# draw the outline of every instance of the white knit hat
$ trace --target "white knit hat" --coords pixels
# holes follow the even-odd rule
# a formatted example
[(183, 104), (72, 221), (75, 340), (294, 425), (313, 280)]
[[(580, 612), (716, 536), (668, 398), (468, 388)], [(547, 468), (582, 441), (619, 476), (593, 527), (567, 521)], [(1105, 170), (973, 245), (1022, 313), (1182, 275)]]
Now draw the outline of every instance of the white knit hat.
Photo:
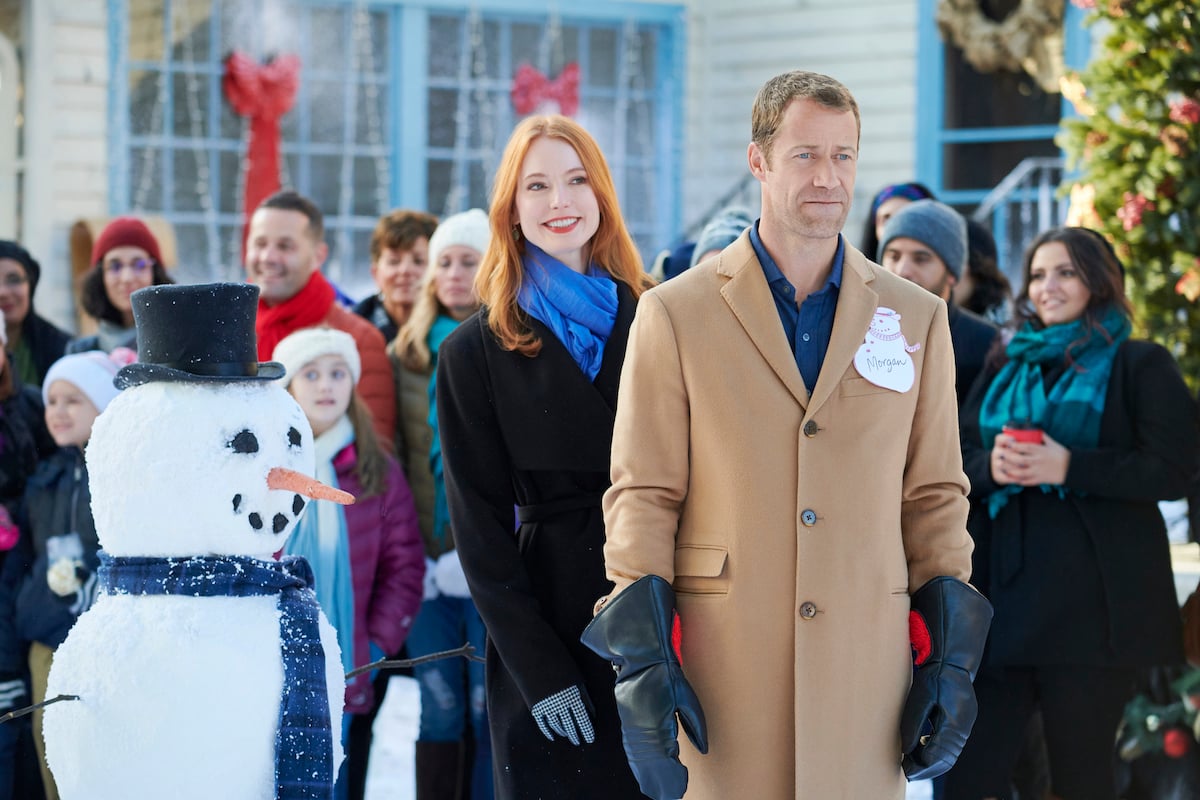
[(299, 330), (289, 335), (279, 342), (272, 355), (272, 360), (279, 362), (285, 367), (284, 386), (288, 386), (300, 369), (324, 354), (341, 356), (348, 366), (356, 385), (361, 377), (361, 360), (355, 341), (351, 335), (340, 330), (327, 327), (314, 327)]
[[(428, 262), (431, 267), (437, 264), (441, 254), (446, 248), (457, 245), (464, 245), (477, 251), (481, 256), (486, 251), (490, 236), (490, 229), (487, 214), (479, 208), (472, 209), (450, 216), (440, 222), (429, 240), (428, 254)], [(429, 269), (427, 275), (433, 272)]]
[(117, 373), (124, 363), (111, 357), (103, 351), (93, 350), (63, 356), (52, 364), (44, 377), (42, 384), (43, 403), (49, 405), (49, 390), (53, 383), (60, 380), (73, 384), (88, 397), (98, 411), (103, 412), (111, 400), (115, 398), (119, 392), (113, 381)]

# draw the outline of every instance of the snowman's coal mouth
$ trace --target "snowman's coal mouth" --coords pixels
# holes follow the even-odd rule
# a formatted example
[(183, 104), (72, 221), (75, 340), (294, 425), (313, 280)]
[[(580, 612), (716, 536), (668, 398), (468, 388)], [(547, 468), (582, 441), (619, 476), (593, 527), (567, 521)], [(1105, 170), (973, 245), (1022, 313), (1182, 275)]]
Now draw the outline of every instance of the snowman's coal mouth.
[[(271, 519), (271, 529), (274, 534), (278, 534), (284, 531), (293, 519), (282, 513), (275, 513)], [(248, 525), (256, 532), (264, 531), (265, 523), (262, 515), (257, 512), (250, 512), (247, 516)], [(298, 516), (305, 507), (305, 501), (301, 495), (296, 494), (293, 499), (291, 508), (293, 516)], [(233, 496), (232, 501), (233, 510), (235, 514), (241, 514), (243, 510), (243, 497), (240, 493)]]

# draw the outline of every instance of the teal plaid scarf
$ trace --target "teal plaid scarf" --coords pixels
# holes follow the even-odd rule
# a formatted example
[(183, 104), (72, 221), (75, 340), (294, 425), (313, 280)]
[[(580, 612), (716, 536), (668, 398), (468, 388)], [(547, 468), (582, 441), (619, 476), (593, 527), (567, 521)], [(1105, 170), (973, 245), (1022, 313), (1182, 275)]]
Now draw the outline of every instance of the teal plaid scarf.
[[(1106, 392), (1117, 348), (1130, 334), (1129, 320), (1117, 308), (1111, 308), (1101, 317), (1099, 327), (1088, 331), (1083, 318), (1073, 322), (1036, 329), (1028, 321), (1016, 333), (1006, 349), (1009, 360), (990, 384), (980, 410), (980, 430), (984, 447), (991, 448), (1002, 427), (1011, 420), (1028, 420), (1068, 448), (1093, 448), (1097, 445)], [(1007, 502), (1024, 487), (1005, 484), (987, 498), (989, 515), (994, 518)], [(1069, 364), (1047, 393), (1043, 381), (1043, 366), (1065, 363)], [(1065, 497), (1065, 487), (1045, 484), (1040, 487), (1044, 493), (1054, 489)]]

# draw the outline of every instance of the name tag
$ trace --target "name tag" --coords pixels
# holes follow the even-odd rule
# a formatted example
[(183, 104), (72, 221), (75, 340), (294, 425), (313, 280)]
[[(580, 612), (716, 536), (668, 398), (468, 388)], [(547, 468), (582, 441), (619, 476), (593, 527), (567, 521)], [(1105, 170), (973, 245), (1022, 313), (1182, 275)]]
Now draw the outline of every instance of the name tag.
[(858, 348), (854, 360), (854, 365), (859, 374), (870, 383), (898, 392), (907, 392), (913, 385), (915, 378), (915, 367), (910, 354), (920, 349), (920, 344), (909, 345), (900, 328), (901, 315), (890, 308), (878, 307), (875, 312), (863, 344)]

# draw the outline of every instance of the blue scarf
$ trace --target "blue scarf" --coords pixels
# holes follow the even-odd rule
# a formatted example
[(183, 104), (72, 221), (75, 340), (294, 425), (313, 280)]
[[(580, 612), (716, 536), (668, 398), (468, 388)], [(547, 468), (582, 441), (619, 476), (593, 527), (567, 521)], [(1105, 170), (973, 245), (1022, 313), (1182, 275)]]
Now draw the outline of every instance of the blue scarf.
[(427, 419), (432, 435), (429, 456), (429, 462), (434, 483), (435, 497), (433, 528), (433, 535), (440, 549), (444, 548), (450, 524), (442, 461), (436, 401), (436, 369), (438, 353), (442, 342), (460, 323), (447, 315), (440, 315), (435, 321), (428, 334), (427, 341), (431, 354), (431, 373), (427, 389), (429, 413)]
[(517, 299), (521, 308), (547, 326), (565, 347), (588, 378), (594, 381), (601, 367), (605, 345), (614, 325), (618, 308), (617, 286), (612, 278), (595, 264), (589, 265), (586, 275), (578, 273), (526, 241), (526, 253), (522, 260), (524, 277)]
[(175, 558), (143, 557), (111, 557), (101, 552), (101, 565), (98, 573), (101, 590), (106, 594), (252, 597), (278, 595), (284, 675), (275, 753), (276, 800), (329, 800), (333, 797), (332, 739), (324, 654), (319, 631), (319, 608), (312, 590), (312, 572), (303, 558), (287, 557), (278, 562), (238, 556)]
[[(1084, 319), (1039, 329), (1025, 322), (1005, 349), (1009, 359), (990, 384), (980, 410), (980, 430), (984, 447), (991, 448), (1002, 427), (1011, 420), (1028, 420), (1069, 449), (1088, 449), (1096, 447), (1108, 384), (1117, 349), (1130, 333), (1130, 322), (1117, 308), (1111, 308), (1101, 317), (1099, 330), (1086, 331)], [(994, 518), (1010, 499), (1025, 487), (1008, 484), (988, 496), (989, 515)], [(1066, 363), (1066, 368), (1046, 394), (1042, 366)], [(1040, 487), (1044, 493), (1055, 489), (1065, 498), (1066, 487), (1045, 484)]]
[[(349, 546), (349, 535), (344, 507), (330, 501), (313, 501), (285, 547), (286, 554), (303, 557), (311, 566), (316, 579), (314, 590), (319, 604), (337, 633), (344, 671), (348, 672), (355, 668), (354, 639), (354, 592)], [(338, 489), (337, 473), (332, 460), (355, 440), (353, 426), (348, 417), (344, 414), (333, 426), (315, 439), (316, 480)]]

